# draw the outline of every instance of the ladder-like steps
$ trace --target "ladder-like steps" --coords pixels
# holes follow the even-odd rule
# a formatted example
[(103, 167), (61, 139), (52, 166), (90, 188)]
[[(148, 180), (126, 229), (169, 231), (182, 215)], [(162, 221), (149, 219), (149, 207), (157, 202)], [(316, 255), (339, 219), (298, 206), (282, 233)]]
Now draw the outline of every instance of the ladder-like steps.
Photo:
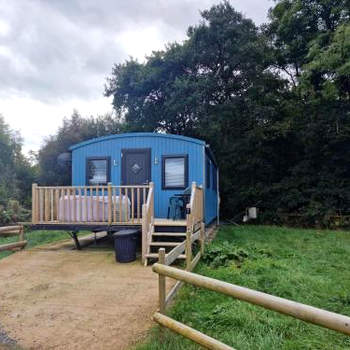
[(152, 236), (163, 236), (180, 237), (186, 237), (186, 232), (154, 232), (153, 231)]
[[(146, 257), (149, 258), (154, 258), (158, 259), (159, 258), (158, 253), (150, 253), (146, 254)], [(186, 259), (186, 255), (184, 254), (182, 254), (178, 256), (178, 259)]]
[(151, 241), (150, 246), (168, 247), (173, 247), (177, 246), (181, 244), (181, 242), (152, 242)]

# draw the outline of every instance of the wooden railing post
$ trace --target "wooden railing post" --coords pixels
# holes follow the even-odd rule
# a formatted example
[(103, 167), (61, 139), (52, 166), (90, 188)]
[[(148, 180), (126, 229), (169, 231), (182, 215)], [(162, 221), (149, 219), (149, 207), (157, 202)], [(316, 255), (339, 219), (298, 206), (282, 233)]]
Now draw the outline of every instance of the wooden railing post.
[(24, 228), (21, 224), (19, 231), (19, 242), (24, 241)]
[[(109, 182), (107, 186), (108, 196), (108, 225), (111, 225), (112, 223), (112, 205), (113, 207), (112, 198), (112, 183)], [(103, 205), (104, 207), (104, 202)]]
[(147, 266), (147, 260), (146, 256), (149, 246), (150, 236), (152, 232), (154, 217), (154, 183), (150, 181), (149, 186), (149, 190), (147, 196), (146, 203), (143, 204), (142, 209), (142, 264)]
[(152, 198), (151, 199), (151, 209), (150, 207), (151, 212), (152, 222), (154, 218), (154, 184), (155, 183), (151, 182), (149, 184), (149, 190), (151, 193)]
[[(159, 311), (162, 315), (163, 314), (165, 313), (166, 301), (166, 277), (163, 275), (159, 274), (158, 276), (159, 282)], [(159, 263), (163, 265), (165, 265), (165, 248), (160, 248), (159, 251)]]
[(204, 254), (205, 246), (205, 223), (203, 222), (201, 222), (200, 235), (200, 250), (202, 256)]
[(145, 259), (147, 244), (147, 205), (145, 202), (142, 206), (142, 265), (145, 265), (146, 257)]
[(37, 185), (38, 184), (34, 183), (32, 185), (32, 224), (37, 224), (38, 222), (38, 216), (37, 207), (38, 207), (37, 203), (38, 199), (37, 194)]
[(191, 237), (193, 229), (193, 226), (191, 225), (187, 225), (186, 238), (186, 247), (185, 251), (186, 257), (186, 269), (187, 271), (191, 271), (192, 253), (192, 242)]

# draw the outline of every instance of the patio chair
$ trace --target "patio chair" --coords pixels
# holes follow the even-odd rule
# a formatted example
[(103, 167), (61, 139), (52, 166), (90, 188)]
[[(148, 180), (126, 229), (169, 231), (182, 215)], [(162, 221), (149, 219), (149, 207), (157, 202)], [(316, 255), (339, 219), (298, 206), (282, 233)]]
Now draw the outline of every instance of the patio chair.
[(169, 219), (170, 217), (174, 220), (178, 220), (182, 218), (183, 209), (184, 205), (184, 202), (182, 198), (178, 196), (174, 195), (169, 198), (169, 202), (167, 218)]

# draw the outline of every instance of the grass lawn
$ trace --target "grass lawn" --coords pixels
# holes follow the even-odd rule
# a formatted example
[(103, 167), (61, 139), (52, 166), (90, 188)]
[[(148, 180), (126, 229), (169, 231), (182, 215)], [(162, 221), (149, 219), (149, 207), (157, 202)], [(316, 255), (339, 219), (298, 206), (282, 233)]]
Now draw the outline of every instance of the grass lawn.
[[(25, 233), (25, 238), (28, 242), (26, 248), (28, 248), (40, 245), (45, 244), (70, 238), (66, 231), (31, 231)], [(18, 240), (18, 236), (14, 236), (10, 237), (0, 237), (0, 245), (19, 241)], [(14, 253), (10, 251), (4, 251), (0, 253), (0, 259)], [(86, 232), (81, 232), (78, 234), (86, 234)]]
[[(223, 226), (216, 239), (207, 249), (206, 255), (197, 266), (196, 272), (200, 274), (328, 310), (350, 316), (350, 232), (294, 229), (262, 226), (245, 226), (239, 227)], [(179, 292), (175, 303), (168, 312), (171, 317), (207, 334), (237, 349), (350, 349), (350, 337), (270, 311), (206, 290), (186, 285)], [(138, 346), (138, 350), (161, 350), (199, 349), (197, 345), (167, 330), (161, 333), (159, 327), (155, 327), (146, 342)]]

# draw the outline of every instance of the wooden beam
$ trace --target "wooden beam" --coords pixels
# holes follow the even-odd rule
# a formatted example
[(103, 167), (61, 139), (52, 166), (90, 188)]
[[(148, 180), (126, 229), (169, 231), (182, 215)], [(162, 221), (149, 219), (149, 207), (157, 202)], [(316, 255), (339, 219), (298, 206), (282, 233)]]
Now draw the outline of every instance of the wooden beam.
[(186, 245), (186, 241), (183, 241), (182, 243), (171, 250), (166, 256), (165, 261), (165, 265), (169, 265), (173, 263), (178, 257), (180, 255), (184, 252)]
[(19, 235), (23, 229), (23, 227), (21, 226), (9, 226), (5, 227), (0, 227), (0, 236), (12, 236)]
[(38, 209), (37, 211), (38, 205), (37, 187), (37, 185), (38, 184), (34, 183), (32, 185), (32, 222), (33, 224), (37, 224), (38, 222)]
[(203, 276), (171, 267), (155, 263), (152, 268), (153, 271), (162, 275), (214, 291), (257, 305), (261, 306), (265, 308), (311, 323), (340, 332), (345, 334), (350, 335), (350, 317), (331, 312), (307, 305), (285, 299), (236, 285)]
[(159, 313), (155, 313), (153, 317), (154, 321), (163, 326), (168, 328), (177, 333), (208, 349), (215, 350), (234, 350), (233, 348), (221, 342), (202, 333), (171, 318)]
[(1, 251), (12, 250), (18, 248), (24, 248), (26, 246), (27, 242), (28, 241), (19, 241), (21, 242), (17, 242), (1, 245), (0, 246), (0, 253)]
[[(164, 313), (166, 304), (165, 302), (166, 300), (166, 277), (162, 275), (159, 274), (158, 278), (159, 280), (159, 311), (160, 313)], [(160, 248), (159, 251), (159, 263), (161, 264), (165, 264), (165, 248)]]
[[(187, 225), (186, 236), (186, 241), (185, 239), (186, 245), (185, 253), (186, 257), (186, 270), (188, 270), (189, 271), (191, 267), (192, 253), (192, 242), (191, 237), (193, 230), (193, 226), (189, 224)], [(188, 217), (191, 215), (187, 215)]]
[(203, 256), (205, 249), (205, 225), (202, 221), (201, 225), (200, 236), (200, 251)]
[[(107, 189), (108, 199), (108, 224), (111, 225), (112, 221), (112, 211), (113, 207), (112, 196), (112, 183), (109, 182), (108, 185)], [(103, 198), (104, 200), (104, 197)], [(104, 203), (103, 204), (104, 206)]]
[(192, 261), (191, 264), (191, 271), (195, 268), (199, 261), (201, 257), (201, 253), (200, 250)]
[(196, 233), (191, 235), (191, 241), (192, 243), (200, 238), (200, 231), (196, 232)]
[(166, 308), (170, 302), (173, 300), (176, 295), (176, 294), (181, 287), (185, 283), (181, 281), (177, 281), (176, 283), (169, 292), (166, 298), (165, 305), (166, 303)]

